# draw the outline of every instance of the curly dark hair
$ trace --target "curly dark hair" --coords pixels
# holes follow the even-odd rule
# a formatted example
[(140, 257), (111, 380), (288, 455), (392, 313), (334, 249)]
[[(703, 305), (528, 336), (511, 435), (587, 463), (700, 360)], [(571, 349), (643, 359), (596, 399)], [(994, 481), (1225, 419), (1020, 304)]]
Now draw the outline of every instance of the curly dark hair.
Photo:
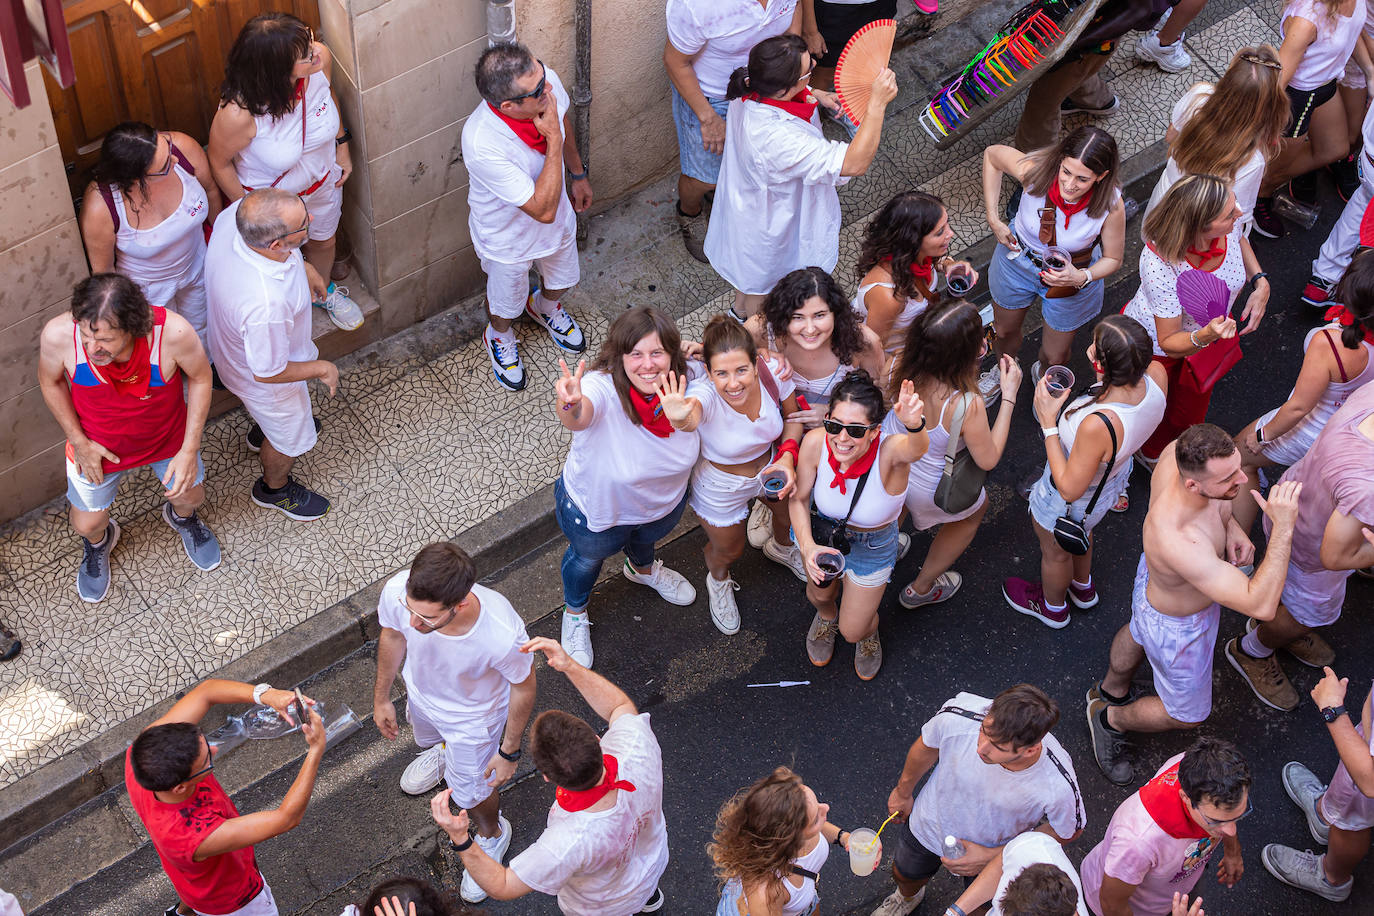
[(361, 913), (370, 916), (382, 905), (382, 901), (396, 898), (401, 904), (400, 912), (409, 913), (409, 905), (415, 905), (414, 916), (451, 916), (456, 912), (449, 900), (428, 882), (415, 877), (397, 876), (376, 885), (360, 908)]
[(152, 309), (139, 286), (122, 274), (108, 272), (95, 274), (84, 279), (74, 287), (71, 303), (72, 318), (79, 324), (85, 322), (93, 325), (98, 321), (106, 322), (114, 329), (127, 333), (136, 338), (144, 337), (152, 332), (154, 324)]
[(295, 108), (295, 85), (291, 75), (296, 63), (311, 53), (313, 37), (310, 27), (296, 16), (282, 12), (270, 12), (252, 18), (241, 29), (230, 50), (225, 64), (225, 78), (221, 88), (221, 102), (237, 104), (254, 116), (269, 115), (280, 119)]
[(864, 349), (862, 323), (843, 290), (830, 274), (817, 266), (796, 269), (783, 277), (765, 299), (762, 309), (763, 316), (774, 337), (784, 339), (788, 336), (788, 327), (794, 314), (802, 309), (810, 298), (820, 298), (827, 304), (834, 318), (834, 326), (829, 343), (832, 351), (842, 364), (850, 364)]
[(855, 272), (856, 280), (860, 280), (876, 266), (888, 260), (896, 299), (931, 299), (931, 290), (912, 274), (910, 267), (917, 261), (924, 238), (934, 231), (945, 211), (943, 203), (938, 197), (919, 191), (905, 191), (892, 198), (868, 224)]
[(781, 874), (786, 874), (791, 862), (800, 855), (804, 834), (809, 822), (804, 786), (801, 777), (786, 767), (779, 767), (770, 774), (734, 796), (723, 805), (718, 814), (712, 842), (706, 846), (721, 882), (736, 878), (746, 884), (775, 879)]
[(908, 329), (904, 344), (891, 375), (889, 395), (895, 400), (903, 380), (911, 380), (918, 390), (926, 380), (931, 380), (961, 392), (976, 391), (978, 367), (984, 339), (982, 319), (977, 308), (967, 301), (955, 300), (931, 306), (919, 315)]

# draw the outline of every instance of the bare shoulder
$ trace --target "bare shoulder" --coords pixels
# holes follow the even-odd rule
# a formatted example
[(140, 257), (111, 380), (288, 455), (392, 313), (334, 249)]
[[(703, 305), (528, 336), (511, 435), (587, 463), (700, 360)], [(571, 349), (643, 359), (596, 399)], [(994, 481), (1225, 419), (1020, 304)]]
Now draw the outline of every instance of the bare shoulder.
[(328, 46), (324, 42), (316, 41), (314, 44), (314, 48), (319, 55), (320, 59), (318, 67), (312, 69), (311, 73), (318, 72), (322, 72), (327, 76), (331, 76), (333, 60), (332, 53)]
[(70, 312), (65, 312), (48, 320), (43, 328), (40, 339), (42, 347), (46, 349), (50, 346), (59, 346), (72, 339), (73, 329), (73, 320)]
[(172, 142), (198, 172), (203, 167), (208, 169), (208, 160), (200, 143), (188, 134), (173, 130), (170, 134)]

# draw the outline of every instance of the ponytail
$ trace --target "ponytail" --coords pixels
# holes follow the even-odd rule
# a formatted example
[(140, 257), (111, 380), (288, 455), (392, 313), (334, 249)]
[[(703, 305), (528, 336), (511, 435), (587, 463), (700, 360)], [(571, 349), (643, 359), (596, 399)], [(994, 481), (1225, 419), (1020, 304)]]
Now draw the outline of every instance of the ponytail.
[(749, 86), (749, 74), (748, 67), (739, 67), (732, 72), (729, 78), (726, 95), (726, 100), (733, 100), (741, 97), (750, 91)]
[(1346, 313), (1355, 319), (1352, 324), (1343, 325), (1341, 332), (1342, 346), (1355, 351), (1374, 329), (1374, 255), (1370, 255), (1373, 249), (1359, 248), (1336, 288), (1334, 300), (1343, 305)]
[(747, 67), (735, 69), (730, 76), (726, 98), (732, 100), (753, 92), (761, 97), (771, 97), (791, 88), (801, 78), (803, 55), (807, 53), (806, 43), (800, 36), (785, 34), (765, 39), (750, 50)]

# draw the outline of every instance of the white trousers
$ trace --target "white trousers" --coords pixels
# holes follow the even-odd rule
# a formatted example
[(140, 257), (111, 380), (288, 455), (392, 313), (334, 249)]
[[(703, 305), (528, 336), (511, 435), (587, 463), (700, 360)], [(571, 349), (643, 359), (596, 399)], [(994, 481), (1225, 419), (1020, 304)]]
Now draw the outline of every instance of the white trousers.
[(1369, 165), (1367, 148), (1361, 150), (1357, 158), (1361, 182), (1359, 187), (1348, 202), (1312, 264), (1312, 274), (1333, 284), (1340, 280), (1351, 261), (1359, 240), (1360, 225), (1366, 210), (1374, 196), (1374, 168)]

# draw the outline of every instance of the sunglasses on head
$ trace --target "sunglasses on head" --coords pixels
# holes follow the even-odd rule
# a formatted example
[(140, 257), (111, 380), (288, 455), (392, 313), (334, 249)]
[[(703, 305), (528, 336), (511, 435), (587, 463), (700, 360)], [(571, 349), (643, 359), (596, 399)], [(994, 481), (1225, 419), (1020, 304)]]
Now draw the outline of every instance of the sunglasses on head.
[(827, 434), (838, 435), (843, 431), (848, 433), (851, 438), (858, 439), (863, 437), (870, 431), (879, 427), (881, 423), (863, 424), (843, 424), (836, 420), (826, 417), (822, 422), (822, 427)]

